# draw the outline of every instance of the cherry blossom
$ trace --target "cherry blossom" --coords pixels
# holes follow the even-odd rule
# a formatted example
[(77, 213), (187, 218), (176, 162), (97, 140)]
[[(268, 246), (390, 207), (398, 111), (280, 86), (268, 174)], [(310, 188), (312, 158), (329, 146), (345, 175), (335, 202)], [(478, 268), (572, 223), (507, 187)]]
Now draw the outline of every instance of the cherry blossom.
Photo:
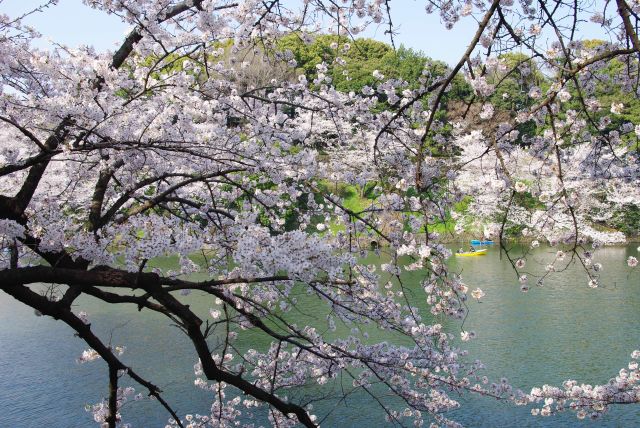
[(472, 297), (476, 299), (476, 300), (480, 300), (481, 298), (485, 296), (485, 295), (484, 291), (479, 288), (477, 288), (471, 292)]
[[(587, 287), (597, 288), (601, 265), (589, 249), (627, 241), (623, 232), (599, 227), (640, 197), (637, 124), (627, 121), (622, 102), (598, 99), (597, 86), (605, 83), (623, 93), (637, 93), (637, 7), (622, 1), (604, 11), (589, 3), (560, 5), (557, 12), (540, 3), (504, 1), (427, 2), (426, 13), (438, 13), (447, 29), (464, 20), (473, 24), (474, 36), (457, 63), (438, 71), (427, 64), (417, 82), (407, 82), (375, 70), (367, 87), (344, 94), (333, 86), (331, 66), (342, 64), (350, 45), (339, 41), (330, 48), (333, 56), (312, 65), (313, 73), (301, 76), (295, 57), (278, 45), (289, 34), (308, 42), (321, 31), (354, 37), (372, 25), (383, 25), (392, 39), (396, 27), (387, 1), (172, 1), (86, 0), (85, 5), (118, 17), (133, 28), (114, 52), (54, 45), (49, 51), (37, 47), (39, 34), (16, 19), (0, 16), (0, 247), (0, 289), (35, 311), (66, 324), (89, 348), (77, 360), (108, 367), (108, 397), (89, 408), (98, 424), (124, 427), (124, 405), (135, 392), (119, 385), (123, 377), (133, 382), (167, 411), (168, 426), (235, 426), (262, 407), (273, 426), (317, 426), (323, 418), (296, 393), (312, 384), (322, 398), (339, 382), (373, 396), (390, 423), (456, 425), (445, 413), (464, 404), (455, 399), (464, 391), (523, 404), (545, 402), (535, 413), (548, 416), (574, 402), (578, 417), (601, 414), (610, 404), (637, 402), (637, 363), (633, 363), (608, 386), (544, 387), (523, 395), (504, 379), (491, 383), (482, 376), (483, 365), (458, 347), (440, 319), (460, 323), (468, 313), (467, 292), (476, 285), (448, 268), (450, 253), (436, 229), (454, 219), (456, 232), (473, 231), (498, 241), (513, 265), (522, 291), (529, 291), (524, 255), (513, 255), (504, 245), (507, 230), (522, 230), (534, 249), (544, 242), (554, 247), (538, 285), (573, 260), (583, 265)], [(106, 304), (128, 304), (159, 315), (182, 330), (197, 354), (194, 385), (211, 393), (211, 413), (178, 415), (156, 385), (120, 360), (125, 349), (98, 335), (79, 297), (88, 295)], [(583, 21), (571, 19), (575, 8), (606, 27), (613, 40), (592, 48), (551, 28), (583, 29)], [(327, 313), (317, 324), (293, 321), (301, 294), (314, 299)], [(207, 294), (215, 303), (202, 315), (185, 302), (192, 291)], [(269, 343), (264, 349), (238, 350), (248, 328)], [(469, 85), (462, 114), (455, 114), (452, 91), (458, 83)], [(340, 188), (372, 195), (365, 206), (353, 207)], [(150, 260), (175, 255), (179, 265), (172, 271), (154, 269)], [(525, 101), (500, 96), (515, 75)], [(394, 340), (376, 341), (365, 330), (370, 328), (394, 335)], [(511, 65), (504, 55), (517, 46), (523, 63)], [(379, 268), (363, 261), (372, 250), (382, 259)], [(605, 67), (614, 59), (624, 65), (613, 76)], [(486, 293), (475, 287), (470, 296), (479, 301)], [(56, 285), (42, 294), (36, 286), (43, 283)], [(475, 336), (459, 327), (462, 342)], [(545, 75), (544, 85), (533, 75), (536, 70)], [(637, 267), (637, 258), (629, 256), (627, 266)], [(540, 36), (555, 33), (556, 41)], [(370, 387), (383, 384), (383, 393)]]

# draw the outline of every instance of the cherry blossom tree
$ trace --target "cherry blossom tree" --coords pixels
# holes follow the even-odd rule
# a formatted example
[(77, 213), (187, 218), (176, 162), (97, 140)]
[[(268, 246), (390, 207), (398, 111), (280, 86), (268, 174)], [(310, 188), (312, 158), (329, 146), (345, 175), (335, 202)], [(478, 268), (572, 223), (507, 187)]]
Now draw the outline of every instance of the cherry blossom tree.
[[(396, 30), (390, 1), (118, 0), (84, 0), (86, 5), (121, 18), (133, 28), (115, 52), (96, 52), (92, 47), (37, 49), (32, 41), (40, 35), (16, 17), (1, 16), (0, 195), (1, 289), (20, 302), (69, 326), (89, 347), (77, 361), (103, 360), (108, 370), (108, 398), (93, 407), (95, 421), (112, 428), (124, 422), (119, 408), (135, 391), (119, 387), (121, 377), (129, 377), (166, 409), (171, 426), (232, 426), (257, 407), (266, 407), (275, 426), (318, 426), (326, 415), (314, 415), (312, 404), (323, 397), (296, 399), (290, 391), (309, 385), (328, 385), (339, 376), (351, 379), (345, 395), (361, 390), (383, 409), (389, 422), (452, 424), (445, 412), (460, 406), (450, 393), (468, 391), (522, 404), (544, 400), (543, 415), (571, 407), (580, 416), (602, 414), (610, 404), (639, 402), (637, 362), (605, 386), (580, 386), (569, 380), (563, 388), (543, 387), (524, 395), (505, 382), (483, 383), (479, 363), (465, 355), (446, 332), (406, 296), (405, 272), (418, 271), (430, 314), (464, 319), (468, 288), (444, 263), (451, 254), (433, 230), (463, 197), (472, 197), (471, 214), (493, 219), (486, 232), (506, 242), (505, 225), (523, 226), (532, 238), (569, 246), (568, 254), (584, 264), (590, 286), (598, 285), (587, 243), (604, 244), (625, 239), (593, 228), (613, 205), (638, 202), (638, 124), (611, 120), (627, 108), (622, 104), (601, 105), (594, 82), (604, 79), (627, 92), (638, 94), (638, 3), (604, 2), (425, 1), (426, 13), (437, 13), (449, 29), (462, 20), (478, 28), (461, 58), (443, 75), (433, 76), (426, 68), (417, 86), (373, 72), (376, 84), (355, 94), (336, 91), (322, 62), (313, 81), (286, 71), (296, 67), (290, 52), (278, 51), (278, 39), (293, 34), (305, 39), (322, 30), (353, 39), (369, 25), (382, 25), (392, 39)], [(185, 333), (197, 354), (196, 385), (212, 393), (212, 413), (197, 420), (177, 414), (152, 379), (145, 379), (119, 359), (125, 348), (112, 346), (93, 331), (89, 314), (71, 309), (85, 295), (111, 305), (132, 305), (164, 315)], [(534, 79), (522, 80), (531, 101), (492, 125), (473, 126), (494, 116), (491, 98), (514, 72), (535, 69), (547, 75), (548, 87), (538, 87)], [(365, 210), (352, 210), (323, 183), (329, 180), (360, 186), (375, 183), (377, 196)], [(302, 290), (327, 307), (326, 326), (298, 325), (290, 315)], [(446, 94), (456, 76), (463, 76), (475, 90), (462, 117), (447, 117)], [(595, 47), (581, 43), (584, 17), (600, 24), (611, 40)], [(235, 344), (249, 327), (270, 340), (269, 349), (238, 352)], [(196, 314), (182, 298), (192, 289), (209, 294), (216, 303), (210, 314)], [(177, 254), (181, 268), (174, 273), (147, 267), (150, 259)], [(378, 268), (360, 262), (374, 240), (389, 259)], [(393, 333), (398, 342), (373, 343), (356, 327), (367, 326)], [(540, 132), (523, 141), (517, 127), (532, 121)], [(336, 338), (321, 332), (334, 330), (338, 323), (354, 328), (351, 334)], [(515, 65), (500, 56), (515, 49), (525, 53)], [(603, 73), (609, 60), (621, 63), (617, 74)], [(517, 203), (524, 192), (537, 201), (533, 206)], [(517, 276), (524, 265), (526, 254), (513, 260)], [(44, 296), (35, 286), (42, 283), (53, 285)], [(336, 64), (347, 46), (336, 44)], [(192, 273), (205, 273), (207, 279), (193, 281)], [(462, 341), (473, 338), (473, 332), (461, 331)], [(479, 288), (471, 296), (480, 300), (484, 294)], [(391, 392), (403, 404), (384, 398)]]

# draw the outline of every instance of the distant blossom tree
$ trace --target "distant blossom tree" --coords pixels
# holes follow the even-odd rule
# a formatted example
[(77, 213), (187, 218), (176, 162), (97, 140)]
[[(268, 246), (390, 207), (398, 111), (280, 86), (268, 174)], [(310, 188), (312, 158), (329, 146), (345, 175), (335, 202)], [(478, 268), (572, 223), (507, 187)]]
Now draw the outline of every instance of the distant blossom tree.
[[(487, 227), (487, 235), (504, 242), (506, 226), (520, 226), (534, 240), (564, 245), (554, 263), (577, 259), (584, 265), (589, 287), (598, 286), (591, 245), (623, 241), (621, 234), (598, 232), (593, 225), (615, 204), (639, 203), (639, 124), (611, 119), (625, 110), (624, 104), (601, 105), (594, 92), (596, 78), (638, 97), (640, 43), (636, 31), (640, 6), (637, 2), (494, 1), (423, 1), (427, 13), (438, 13), (448, 29), (464, 18), (478, 27), (461, 59), (441, 75), (424, 71), (417, 86), (374, 70), (371, 85), (350, 94), (336, 91), (321, 62), (314, 81), (285, 72), (296, 65), (291, 52), (278, 50), (279, 40), (294, 33), (302, 37), (322, 29), (350, 40), (370, 25), (383, 25), (393, 39), (395, 22), (389, 0), (306, 1), (252, 0), (83, 0), (86, 5), (121, 18), (133, 27), (116, 52), (97, 52), (91, 47), (39, 49), (31, 43), (40, 35), (16, 17), (0, 16), (0, 227), (1, 251), (0, 289), (37, 312), (67, 324), (90, 348), (77, 358), (81, 362), (102, 359), (108, 368), (108, 398), (93, 407), (95, 421), (109, 428), (125, 424), (120, 405), (138, 394), (118, 385), (126, 375), (168, 411), (169, 426), (235, 426), (256, 408), (266, 408), (273, 426), (318, 426), (326, 415), (314, 414), (311, 404), (323, 396), (297, 399), (291, 391), (311, 384), (327, 386), (340, 377), (351, 379), (343, 394), (362, 391), (383, 409), (389, 422), (457, 426), (445, 413), (461, 405), (449, 394), (468, 391), (522, 404), (541, 403), (535, 413), (546, 415), (566, 409), (595, 419), (613, 404), (640, 402), (638, 351), (632, 353), (633, 362), (608, 383), (596, 387), (568, 381), (561, 387), (544, 386), (523, 394), (504, 381), (491, 384), (481, 376), (481, 364), (460, 351), (440, 324), (431, 324), (406, 297), (403, 275), (406, 270), (423, 271), (421, 286), (431, 314), (463, 319), (468, 288), (444, 263), (451, 254), (430, 227), (451, 212), (455, 203), (471, 195), (470, 212), (502, 219)], [(71, 308), (84, 295), (112, 305), (128, 304), (164, 315), (185, 333), (197, 354), (196, 385), (212, 392), (212, 414), (196, 417), (177, 414), (152, 379), (145, 379), (120, 359), (124, 347), (112, 347), (92, 330), (91, 315)], [(536, 87), (536, 78), (519, 81), (528, 98), (519, 110), (479, 129), (471, 125), (491, 120), (501, 84), (530, 70), (547, 74), (549, 88)], [(361, 186), (377, 182), (375, 201), (365, 210), (355, 211), (321, 182), (328, 180)], [(327, 326), (297, 325), (289, 315), (301, 290), (327, 306)], [(364, 325), (393, 332), (404, 345), (369, 340), (357, 329), (339, 339), (323, 335), (337, 324)], [(474, 88), (465, 101), (468, 112), (449, 120), (443, 99), (460, 75)], [(611, 42), (586, 46), (580, 41), (583, 17), (600, 24), (611, 36)], [(270, 348), (239, 353), (234, 346), (248, 327), (270, 340)], [(196, 314), (181, 296), (191, 290), (207, 293), (217, 302), (210, 314)], [(379, 269), (359, 262), (374, 239), (390, 257)], [(179, 273), (150, 269), (147, 262), (163, 255), (179, 255)], [(523, 142), (517, 129), (533, 122), (540, 131)], [(624, 65), (616, 74), (602, 72), (612, 58)], [(345, 46), (336, 45), (333, 60), (340, 66)], [(526, 264), (526, 254), (512, 257), (516, 271)], [(209, 280), (189, 280), (195, 272), (207, 273)], [(189, 258), (196, 252), (205, 255), (202, 265)], [(54, 284), (44, 296), (35, 285)], [(517, 49), (516, 62), (503, 56)], [(485, 293), (476, 288), (471, 297), (481, 299)], [(382, 95), (389, 108), (376, 108)], [(632, 256), (627, 262), (631, 269), (638, 265)], [(462, 331), (464, 342), (475, 335)], [(269, 63), (278, 73), (264, 72)], [(519, 201), (525, 194), (536, 203)], [(389, 392), (401, 400), (387, 400)]]

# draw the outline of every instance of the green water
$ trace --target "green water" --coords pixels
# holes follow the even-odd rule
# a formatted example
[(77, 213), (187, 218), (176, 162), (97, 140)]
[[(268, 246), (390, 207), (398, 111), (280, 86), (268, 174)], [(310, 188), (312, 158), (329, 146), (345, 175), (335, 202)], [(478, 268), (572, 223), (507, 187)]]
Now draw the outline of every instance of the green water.
[[(627, 256), (639, 256), (635, 245), (596, 250), (594, 260), (603, 264), (599, 289), (589, 289), (584, 271), (573, 265), (551, 277), (542, 288), (533, 286), (528, 293), (522, 293), (510, 266), (494, 248), (485, 257), (451, 258), (450, 268), (460, 273), (470, 289), (481, 287), (487, 295), (479, 302), (469, 301), (470, 312), (463, 329), (477, 332), (477, 340), (463, 344), (473, 358), (480, 359), (487, 367), (485, 374), (491, 378), (507, 377), (513, 385), (526, 390), (547, 383), (557, 385), (569, 378), (588, 383), (604, 383), (629, 362), (629, 353), (640, 347), (640, 271), (626, 267)], [(97, 402), (107, 393), (106, 366), (101, 360), (79, 365), (74, 361), (86, 347), (63, 323), (34, 315), (32, 311), (0, 291), (0, 427), (77, 427), (94, 426), (91, 415), (84, 411), (84, 405)], [(210, 405), (208, 393), (193, 387), (195, 354), (187, 340), (161, 316), (144, 311), (139, 314), (134, 306), (114, 307), (87, 298), (74, 309), (89, 312), (93, 328), (103, 337), (111, 336), (113, 345), (126, 344), (125, 362), (163, 388), (165, 398), (181, 413), (207, 413)], [(640, 425), (640, 405), (615, 407), (597, 422), (578, 421), (572, 413), (545, 418), (529, 416), (529, 408), (519, 408), (487, 398), (466, 395), (459, 398), (464, 406), (448, 415), (467, 426), (488, 427), (557, 427), (589, 425), (623, 427)], [(381, 410), (365, 395), (354, 395), (335, 409), (331, 400), (316, 405), (316, 414), (333, 409), (323, 427), (385, 426)], [(137, 427), (163, 427), (168, 417), (156, 401), (143, 400), (129, 403), (123, 409), (125, 420)], [(290, 314), (301, 319), (297, 322), (323, 322), (327, 309), (315, 300), (301, 298), (300, 312)], [(530, 256), (526, 271), (539, 274), (556, 253), (552, 248), (539, 248)], [(204, 314), (214, 305), (212, 297), (194, 293), (187, 298), (195, 311)], [(267, 343), (255, 331), (244, 331), (239, 347), (263, 349)], [(457, 336), (461, 328), (459, 322), (445, 321), (446, 329)], [(405, 283), (419, 302), (422, 295), (420, 288), (410, 281)], [(372, 339), (386, 339), (390, 336), (373, 334)], [(256, 422), (262, 423), (262, 414), (258, 413)]]

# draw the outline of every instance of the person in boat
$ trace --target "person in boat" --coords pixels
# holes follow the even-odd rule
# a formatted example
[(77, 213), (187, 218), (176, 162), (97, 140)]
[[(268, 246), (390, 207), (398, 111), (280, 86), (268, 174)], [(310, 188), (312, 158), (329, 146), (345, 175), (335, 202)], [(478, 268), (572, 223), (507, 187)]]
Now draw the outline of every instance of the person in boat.
[(469, 250), (469, 252), (474, 252), (476, 251), (475, 247), (471, 246)]
[(459, 248), (457, 252), (459, 254), (463, 253), (464, 252), (462, 248)]

